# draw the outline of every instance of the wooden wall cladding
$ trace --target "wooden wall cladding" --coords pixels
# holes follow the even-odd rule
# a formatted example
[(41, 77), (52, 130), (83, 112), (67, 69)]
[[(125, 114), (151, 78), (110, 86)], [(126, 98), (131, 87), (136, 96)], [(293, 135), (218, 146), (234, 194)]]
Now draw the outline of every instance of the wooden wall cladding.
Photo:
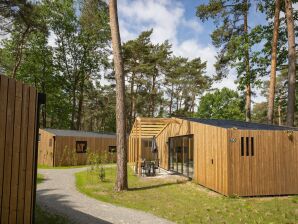
[[(54, 162), (53, 158), (54, 154), (54, 135), (48, 132), (41, 129), (39, 129), (40, 138), (38, 144), (38, 164), (46, 165), (49, 166), (53, 166)], [(51, 138), (52, 144), (52, 145), (49, 144), (50, 140)]]
[(37, 103), (38, 97), (37, 92), (34, 88), (13, 79), (0, 75), (0, 201), (1, 205), (0, 214), (1, 219), (0, 223), (32, 223), (33, 219), (32, 215), (33, 211), (34, 189), (35, 177), (34, 172), (36, 164), (35, 158), (36, 148), (36, 133)]
[[(229, 130), (228, 135), (230, 139), (236, 139), (236, 142), (229, 142), (228, 152), (229, 158), (228, 162), (229, 190), (229, 195), (233, 194), (243, 196), (268, 195), (279, 195), (298, 194), (298, 147), (297, 143), (298, 139), (298, 134), (296, 131), (288, 133), (287, 131), (271, 131), (255, 130), (251, 131), (247, 130)], [(250, 139), (254, 138), (253, 156), (251, 152), (251, 140), (246, 146), (246, 140), (244, 146), (244, 156), (241, 155), (241, 137)], [(247, 150), (248, 145), (248, 155), (246, 154)]]
[(159, 157), (161, 161), (161, 167), (168, 169), (168, 138), (170, 137), (193, 134), (194, 144), (194, 175), (193, 180), (197, 183), (214, 190), (223, 194), (227, 194), (228, 183), (227, 170), (227, 130), (222, 128), (211, 126), (189, 121), (176, 118), (172, 118), (177, 121), (169, 124), (161, 134), (157, 137), (157, 141), (159, 149)]
[[(87, 147), (90, 152), (97, 153), (105, 153), (108, 157), (108, 162), (116, 162), (116, 153), (108, 153), (109, 146), (116, 146), (116, 138), (111, 137), (107, 138), (81, 137), (72, 137), (56, 136), (55, 138), (54, 161), (54, 165), (57, 166), (80, 165), (87, 165), (87, 153), (76, 153), (76, 141), (87, 141)], [(75, 165), (71, 159), (69, 159), (68, 155), (73, 155), (76, 154), (76, 164)]]

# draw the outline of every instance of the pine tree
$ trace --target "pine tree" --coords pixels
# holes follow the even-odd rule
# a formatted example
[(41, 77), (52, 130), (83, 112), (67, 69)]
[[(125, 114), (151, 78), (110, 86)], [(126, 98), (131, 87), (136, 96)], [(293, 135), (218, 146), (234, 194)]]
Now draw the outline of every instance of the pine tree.
[(276, 0), (275, 3), (274, 25), (273, 31), (272, 50), (271, 68), (270, 77), (269, 95), (268, 102), (268, 113), (267, 115), (268, 119), (268, 123), (272, 124), (273, 123), (274, 105), (275, 96), (276, 76), (277, 56), (277, 46), (278, 42), (279, 26), (279, 21), (281, 6), (281, 2), (280, 0)]
[(109, 8), (110, 22), (112, 42), (114, 61), (114, 66), (116, 82), (116, 118), (117, 140), (117, 175), (115, 187), (115, 190), (118, 191), (126, 190), (128, 188), (127, 179), (127, 162), (126, 139), (126, 123), (125, 100), (125, 82), (123, 61), (122, 57), (121, 48), (121, 43), (119, 27), (118, 19), (117, 6), (117, 0), (110, 0), (109, 4)]
[(288, 64), (289, 62), (288, 69), (288, 94), (287, 115), (287, 125), (290, 126), (294, 126), (295, 112), (295, 102), (296, 102), (295, 98), (296, 92), (295, 94), (296, 82), (296, 61), (295, 36), (295, 32), (294, 30), (295, 28), (293, 16), (293, 10), (292, 1), (290, 0), (285, 0), (285, 11), (287, 22), (288, 44)]
[(245, 90), (245, 99), (246, 97), (245, 107), (246, 121), (251, 121), (251, 100), (252, 88), (251, 84), (255, 82), (256, 72), (253, 68), (253, 62), (254, 54), (252, 51), (252, 47), (255, 43), (256, 39), (252, 38), (253, 34), (249, 28), (248, 21), (249, 10), (251, 5), (250, 1), (246, 0), (238, 1), (240, 0), (224, 0), (226, 1), (218, 0), (213, 0), (205, 4), (199, 5), (197, 9), (197, 16), (203, 21), (210, 19), (217, 25), (211, 36), (214, 44), (219, 50), (216, 66), (217, 78), (218, 80), (227, 75), (229, 68), (235, 67), (238, 75), (238, 79), (239, 89)]

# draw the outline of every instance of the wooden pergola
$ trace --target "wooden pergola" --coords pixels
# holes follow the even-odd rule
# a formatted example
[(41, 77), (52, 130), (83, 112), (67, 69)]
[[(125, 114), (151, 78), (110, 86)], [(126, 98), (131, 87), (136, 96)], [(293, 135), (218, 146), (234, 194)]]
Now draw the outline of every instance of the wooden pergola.
[(157, 137), (167, 126), (169, 123), (173, 122), (173, 118), (147, 118), (137, 117), (133, 126), (129, 137), (128, 148), (129, 154), (128, 161), (131, 162), (136, 162), (141, 160), (142, 151), (142, 139), (152, 139), (153, 137)]

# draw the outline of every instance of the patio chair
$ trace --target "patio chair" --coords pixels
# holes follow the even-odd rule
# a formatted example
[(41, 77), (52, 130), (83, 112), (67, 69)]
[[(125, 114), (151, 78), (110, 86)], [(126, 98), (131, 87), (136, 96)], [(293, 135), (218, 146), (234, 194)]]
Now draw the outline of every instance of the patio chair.
[(146, 161), (145, 160), (143, 169), (144, 171), (146, 176), (149, 176), (151, 172), (151, 162), (150, 161)]
[(140, 167), (141, 169), (141, 176), (143, 176), (145, 169), (144, 170), (145, 164), (145, 160), (142, 160), (141, 163)]
[(156, 159), (154, 162), (154, 170), (157, 170), (158, 168), (159, 172), (160, 174), (160, 164), (158, 163), (160, 163), (159, 159)]

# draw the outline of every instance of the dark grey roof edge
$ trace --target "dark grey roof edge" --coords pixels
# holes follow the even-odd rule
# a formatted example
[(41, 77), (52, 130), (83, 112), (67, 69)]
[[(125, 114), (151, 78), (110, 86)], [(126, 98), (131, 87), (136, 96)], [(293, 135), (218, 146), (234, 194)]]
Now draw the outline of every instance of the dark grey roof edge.
[(43, 128), (45, 129), (40, 129), (46, 131), (53, 134), (57, 136), (72, 137), (70, 136), (81, 137), (94, 137), (98, 138), (102, 137), (111, 138), (116, 138), (116, 134), (115, 133), (107, 132), (93, 132), (87, 131), (69, 130), (57, 129), (47, 128)]
[(189, 117), (178, 117), (178, 116), (174, 118), (176, 118), (190, 121), (204, 124), (223, 128), (227, 129), (235, 127), (236, 128), (242, 130), (273, 130), (278, 131), (287, 130), (298, 131), (298, 128), (295, 127), (281, 126), (276, 125), (259, 123), (249, 122), (234, 120), (214, 119), (195, 118)]

